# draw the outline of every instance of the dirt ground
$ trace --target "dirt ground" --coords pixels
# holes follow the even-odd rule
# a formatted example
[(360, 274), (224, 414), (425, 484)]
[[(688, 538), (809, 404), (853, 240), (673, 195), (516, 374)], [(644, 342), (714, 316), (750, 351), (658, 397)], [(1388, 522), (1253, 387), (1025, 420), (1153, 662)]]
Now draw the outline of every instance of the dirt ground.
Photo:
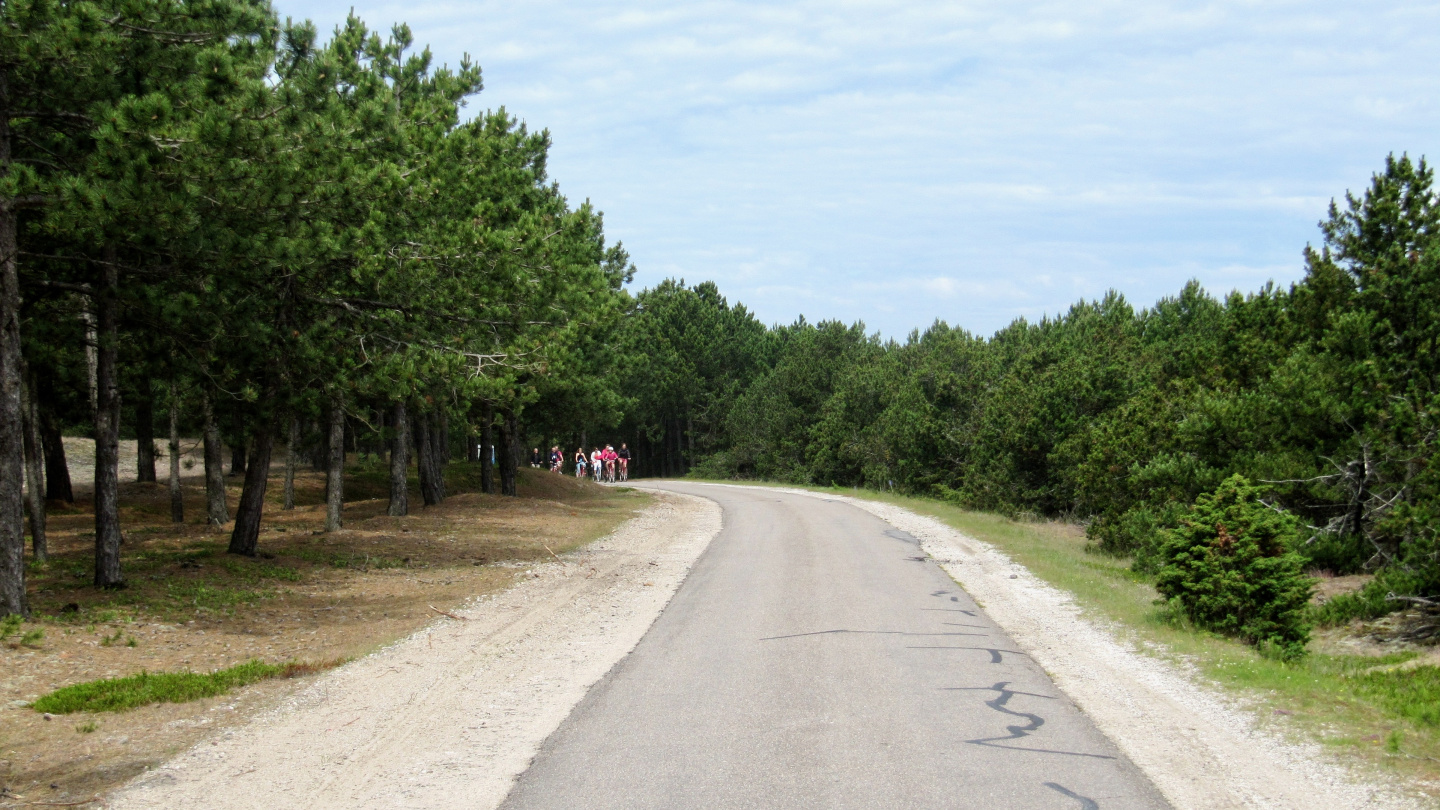
[[(51, 561), (29, 570), (32, 617), (22, 631), (42, 630), (44, 638), (23, 646), (16, 635), (0, 651), (0, 808), (84, 801), (274, 703), (296, 689), (297, 682), (271, 681), (193, 703), (152, 705), (124, 713), (43, 717), (24, 704), (63, 685), (148, 671), (211, 671), (258, 658), (273, 663), (298, 661), (324, 668), (401, 638), (469, 598), (503, 589), (537, 563), (606, 534), (650, 500), (640, 492), (598, 486), (538, 471), (522, 470), (519, 499), (478, 494), (478, 466), (454, 461), (446, 471), (450, 497), (437, 507), (420, 507), (418, 488), (412, 486), (410, 517), (385, 516), (385, 472), (375, 461), (351, 464), (342, 532), (323, 533), (323, 475), (306, 470), (297, 478), (297, 509), (280, 510), (280, 467), (273, 468), (258, 559), (225, 555), (228, 534), (204, 527), (203, 481), (186, 479), (186, 524), (170, 524), (166, 485), (122, 485), (123, 562), (128, 588), (104, 592), (93, 589), (93, 516), (88, 507), (88, 485), (77, 484), (77, 506), (53, 508), (49, 518)], [(239, 496), (239, 478), (229, 478), (231, 509)]]
[(276, 708), (188, 750), (105, 797), (118, 810), (165, 810), (199, 807), (215, 810), (422, 808), (429, 810), (482, 810), (498, 806), (543, 744), (596, 683), (636, 646), (722, 525), (720, 507), (712, 501), (658, 491), (653, 502), (607, 536), (535, 567), (512, 588), (469, 601), (466, 606), (379, 652), (316, 677)]

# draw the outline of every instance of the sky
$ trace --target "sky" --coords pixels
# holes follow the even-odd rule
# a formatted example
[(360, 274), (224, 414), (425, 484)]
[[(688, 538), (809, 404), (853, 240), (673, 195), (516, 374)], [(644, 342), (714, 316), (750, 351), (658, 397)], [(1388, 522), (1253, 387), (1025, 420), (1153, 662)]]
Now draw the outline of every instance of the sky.
[[(1114, 289), (1144, 307), (1197, 279), (1217, 296), (1302, 278), (1302, 255), (1332, 199), (1363, 190), (1387, 154), (1440, 155), (1440, 3), (1270, 2), (930, 2), (670, 0), (666, 2), (358, 2), (354, 10), (375, 29), (403, 20), (440, 63), (456, 64), (467, 53), (483, 67), (485, 91), (470, 102), (472, 111), (502, 107), (554, 138), (549, 171), (572, 203), (588, 199), (605, 214), (608, 239), (622, 241), (637, 265), (636, 289), (674, 276), (692, 284), (709, 280), (768, 324), (839, 319), (899, 339), (938, 320), (988, 336), (1020, 316), (1033, 321)], [(324, 33), (345, 19), (351, 0), (276, 0), (280, 15), (313, 19)]]

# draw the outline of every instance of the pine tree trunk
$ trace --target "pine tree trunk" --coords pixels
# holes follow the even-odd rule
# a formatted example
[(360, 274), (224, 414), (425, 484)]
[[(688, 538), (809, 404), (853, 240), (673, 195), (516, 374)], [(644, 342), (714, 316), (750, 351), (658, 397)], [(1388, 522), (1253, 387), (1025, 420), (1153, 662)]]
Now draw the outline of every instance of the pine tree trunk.
[(518, 423), (513, 408), (504, 408), (502, 412), (502, 425), (500, 431), (501, 437), (498, 454), (500, 462), (501, 495), (514, 497), (517, 493), (516, 479), (518, 466), (517, 457), (519, 452)]
[(46, 534), (46, 507), (44, 494), (43, 455), (40, 439), (38, 411), (35, 400), (33, 376), (27, 373), (22, 376), (21, 396), (22, 400), (23, 448), (26, 472), (27, 494), (26, 506), (29, 513), (33, 559), (44, 562), (48, 557), (48, 548)]
[(293, 416), (289, 419), (288, 427), (283, 506), (283, 510), (293, 510), (295, 506), (295, 477), (298, 461), (298, 446), (300, 438), (300, 426), (299, 419)]
[(416, 422), (414, 430), (414, 443), (416, 451), (417, 471), (419, 475), (422, 499), (426, 506), (436, 505), (444, 499), (443, 471), (438, 456), (438, 430), (437, 419), (433, 414), (422, 414)]
[(238, 443), (231, 447), (230, 476), (240, 476), (245, 474), (246, 470), (246, 449), (244, 444)]
[(481, 469), (481, 488), (483, 493), (494, 494), (494, 414), (492, 405), (487, 402), (483, 402), (481, 408), (480, 446), (479, 450)]
[(673, 427), (675, 462), (676, 476), (682, 476), (686, 473), (683, 449), (683, 430), (681, 426), (681, 420), (677, 417), (673, 422)]
[(120, 565), (120, 548), (122, 540), (118, 510), (118, 454), (121, 401), (117, 377), (118, 337), (118, 273), (114, 246), (106, 246), (101, 273), (101, 284), (95, 296), (97, 337), (95, 439), (94, 509), (95, 523), (95, 586), (105, 588), (123, 587), (124, 583)]
[(137, 482), (144, 483), (155, 483), (157, 479), (155, 465), (154, 406), (152, 381), (146, 374), (140, 381), (136, 409), (137, 463), (138, 461)]
[(330, 532), (341, 530), (342, 525), (343, 493), (343, 480), (345, 456), (345, 414), (342, 400), (337, 397), (332, 400), (328, 434), (329, 458), (327, 473), (325, 531)]
[(207, 521), (210, 526), (220, 527), (229, 521), (226, 498), (221, 437), (208, 396), (203, 400), (204, 432), (203, 436), (207, 503)]
[(433, 489), (433, 493), (437, 503), (444, 501), (448, 494), (445, 485), (444, 472), (448, 463), (448, 456), (446, 450), (445, 438), (448, 434), (448, 430), (445, 426), (447, 419), (442, 412), (432, 425), (431, 440), (432, 454), (431, 452), (432, 473), (431, 480)]
[(255, 556), (258, 549), (258, 537), (263, 513), (264, 499), (268, 483), (268, 473), (273, 444), (272, 428), (267, 424), (257, 428), (248, 442), (250, 449), (245, 478), (227, 553), (249, 556)]
[(61, 429), (53, 413), (45, 404), (45, 391), (48, 385), (43, 381), (37, 381), (37, 393), (39, 397), (40, 414), (39, 419), (42, 445), (44, 453), (46, 486), (45, 497), (47, 501), (62, 501), (73, 504), (74, 498), (63, 441)]
[(169, 399), (168, 430), (168, 454), (169, 468), (168, 483), (172, 522), (177, 524), (184, 523), (184, 512), (183, 493), (180, 480), (181, 469), (179, 423), (179, 406), (177, 389), (172, 385)]
[(438, 416), (436, 439), (436, 458), (442, 468), (452, 460), (450, 438), (448, 412), (442, 410)]
[[(20, 391), (22, 372), (20, 317), (20, 298), (17, 261), (18, 244), (16, 211), (5, 202), (0, 208), (0, 615), (28, 613), (25, 584), (23, 492), (24, 469)], [(0, 67), (0, 169), (8, 173), (11, 161), (8, 95), (8, 73)]]
[(476, 442), (476, 436), (472, 425), (467, 418), (465, 426), (466, 458), (467, 462), (472, 463), (478, 461), (479, 457), (478, 448)]
[(88, 402), (92, 420), (98, 403), (98, 340), (95, 313), (93, 312), (94, 302), (87, 297), (83, 302), (83, 308), (79, 316), (80, 321), (84, 324), (85, 338), (85, 354), (87, 366), (88, 393), (89, 397)]
[(328, 430), (320, 430), (320, 426), (318, 422), (312, 424), (319, 433), (319, 444), (316, 451), (311, 457), (312, 469), (316, 472), (325, 472), (327, 468), (329, 456), (329, 437)]
[(666, 417), (663, 421), (662, 449), (662, 457), (663, 475), (668, 478), (673, 476), (672, 449), (673, 444), (671, 430), (672, 420)]
[(390, 453), (390, 443), (384, 439), (386, 427), (393, 429), (393, 425), (388, 424), (390, 420), (384, 408), (377, 408), (375, 416), (379, 431), (375, 434), (374, 445), (375, 456), (382, 465), (388, 465)]
[(391, 516), (404, 516), (408, 514), (408, 473), (410, 432), (408, 416), (404, 400), (400, 400), (395, 403), (393, 411), (393, 437), (391, 442), (390, 467), (390, 493), (387, 514)]
[(429, 448), (427, 438), (429, 419), (429, 414), (422, 412), (414, 416), (412, 421), (411, 440), (416, 462), (418, 480), (423, 503), (427, 506), (433, 505), (429, 484), (430, 471), (429, 462)]

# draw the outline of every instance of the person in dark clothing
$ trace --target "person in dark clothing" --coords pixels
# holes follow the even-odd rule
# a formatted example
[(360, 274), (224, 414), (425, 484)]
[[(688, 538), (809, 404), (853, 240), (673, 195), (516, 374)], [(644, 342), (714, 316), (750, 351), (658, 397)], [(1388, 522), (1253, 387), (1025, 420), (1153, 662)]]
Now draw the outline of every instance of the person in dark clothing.
[(532, 468), (540, 468), (544, 460), (540, 450), (538, 448), (532, 448), (532, 452), (530, 462)]
[(631, 454), (628, 448), (628, 444), (622, 442), (622, 446), (616, 453), (618, 461), (618, 471), (621, 481), (628, 480), (628, 464), (631, 458)]

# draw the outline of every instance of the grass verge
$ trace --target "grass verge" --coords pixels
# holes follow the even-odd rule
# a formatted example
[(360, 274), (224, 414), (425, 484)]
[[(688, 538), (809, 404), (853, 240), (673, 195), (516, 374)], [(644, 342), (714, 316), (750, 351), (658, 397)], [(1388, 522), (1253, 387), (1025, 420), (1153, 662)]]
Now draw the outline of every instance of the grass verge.
[(1413, 650), (1373, 655), (1314, 652), (1294, 664), (1266, 658), (1245, 644), (1191, 627), (1154, 603), (1158, 595), (1146, 576), (1130, 570), (1129, 561), (1090, 552), (1082, 530), (1071, 523), (1020, 521), (994, 514), (969, 511), (941, 501), (844, 488), (795, 487), (891, 503), (934, 518), (966, 534), (993, 545), (1049, 584), (1072, 594), (1086, 614), (1107, 624), (1141, 650), (1190, 665), (1200, 675), (1237, 697), (1265, 723), (1318, 742), (1347, 759), (1396, 772), (1432, 795), (1440, 794), (1440, 666), (1404, 666), (1419, 656)]
[(223, 694), (233, 689), (272, 678), (289, 678), (321, 671), (343, 663), (338, 660), (319, 665), (296, 662), (269, 664), (259, 660), (253, 660), (207, 674), (189, 672), (167, 673), (141, 673), (127, 677), (98, 680), (70, 685), (54, 691), (36, 700), (31, 706), (37, 712), (53, 714), (69, 714), (79, 712), (108, 712), (123, 711), (157, 703), (182, 703)]

